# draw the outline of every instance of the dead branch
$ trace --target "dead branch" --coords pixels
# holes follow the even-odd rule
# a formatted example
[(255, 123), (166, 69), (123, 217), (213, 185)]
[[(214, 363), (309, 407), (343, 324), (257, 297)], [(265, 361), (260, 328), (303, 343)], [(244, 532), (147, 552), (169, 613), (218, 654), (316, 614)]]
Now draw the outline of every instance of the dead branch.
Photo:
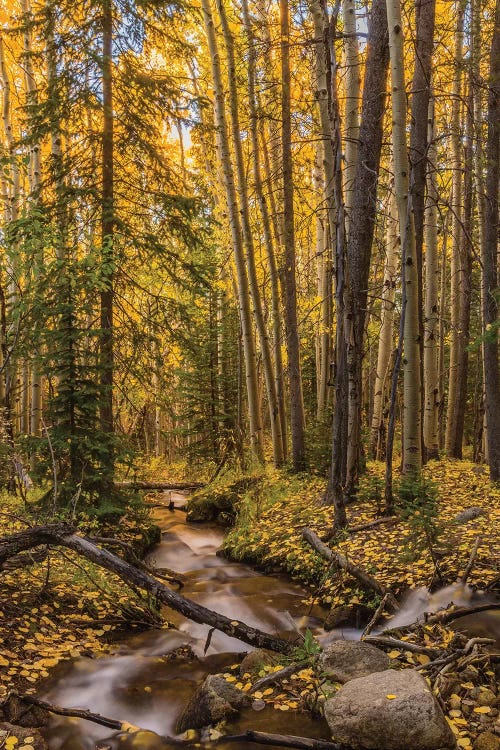
[(150, 574), (137, 568), (109, 551), (98, 547), (88, 539), (76, 535), (73, 528), (64, 524), (55, 524), (28, 529), (0, 539), (0, 567), (9, 558), (21, 552), (47, 544), (66, 547), (101, 567), (115, 574), (130, 586), (139, 588), (146, 591), (155, 597), (157, 601), (196, 622), (209, 625), (256, 648), (264, 648), (282, 653), (290, 653), (294, 647), (293, 643), (274, 636), (247, 625), (239, 620), (232, 620), (182, 596), (157, 580)]
[(368, 636), (363, 639), (365, 643), (369, 643), (373, 645), (391, 648), (391, 649), (396, 648), (412, 652), (413, 653), (428, 655), (431, 659), (441, 655), (442, 651), (428, 647), (397, 639), (387, 636)]
[(464, 572), (461, 578), (461, 582), (464, 584), (466, 583), (471, 573), (476, 560), (477, 555), (481, 537), (479, 535), (475, 541), (467, 564)]
[(221, 737), (217, 743), (238, 742), (252, 742), (263, 745), (296, 748), (299, 750), (348, 750), (347, 746), (332, 742), (317, 739), (287, 735), (273, 734), (249, 730), (243, 734)]
[(334, 563), (354, 577), (363, 587), (373, 591), (382, 596), (390, 592), (375, 578), (354, 564), (346, 557), (340, 553), (333, 550), (323, 543), (317, 535), (310, 528), (304, 528), (302, 532), (302, 538), (309, 544), (326, 560)]
[(181, 492), (199, 489), (205, 486), (205, 483), (193, 482), (182, 482), (180, 481), (174, 482), (123, 481), (121, 482), (115, 482), (114, 485), (117, 489), (126, 489), (149, 490), (168, 491), (168, 490)]
[(102, 544), (112, 546), (117, 546), (126, 551), (130, 562), (136, 567), (156, 577), (179, 586), (179, 588), (183, 588), (185, 584), (185, 578), (179, 573), (168, 568), (155, 568), (144, 563), (136, 554), (132, 545), (124, 541), (109, 537), (97, 537), (93, 536), (88, 539), (97, 544)]
[(389, 516), (385, 517), (382, 517), (366, 523), (351, 527), (348, 527), (347, 531), (352, 534), (361, 531), (368, 529), (384, 524), (392, 525), (397, 524), (398, 518), (394, 516)]
[(389, 597), (387, 592), (383, 597), (374, 614), (370, 621), (367, 624), (361, 636), (361, 640), (363, 640), (370, 634), (373, 629), (377, 624), (382, 616), (385, 607)]
[(93, 713), (86, 709), (72, 708), (68, 709), (53, 705), (49, 703), (39, 699), (32, 695), (25, 695), (11, 692), (4, 703), (8, 703), (9, 698), (16, 698), (24, 703), (38, 707), (54, 714), (68, 717), (84, 719), (108, 728), (118, 731), (122, 730), (122, 722)]
[(252, 693), (256, 692), (269, 685), (281, 682), (288, 677), (298, 672), (309, 665), (309, 661), (303, 661), (298, 663), (288, 666), (276, 672), (267, 675), (259, 679), (251, 688), (249, 692)]

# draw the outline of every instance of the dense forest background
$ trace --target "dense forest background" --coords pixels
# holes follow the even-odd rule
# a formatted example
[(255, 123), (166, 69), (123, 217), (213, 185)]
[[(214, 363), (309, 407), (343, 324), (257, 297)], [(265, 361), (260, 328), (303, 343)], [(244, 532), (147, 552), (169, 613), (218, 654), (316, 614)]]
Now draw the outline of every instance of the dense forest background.
[(499, 6), (490, 0), (375, 0), (369, 5), (348, 0), (330, 7), (326, 2), (204, 1), (199, 4), (117, 0), (66, 2), (23, 0), (1, 4), (0, 64), (2, 97), (1, 375), (3, 483), (26, 491), (33, 481), (47, 483), (58, 507), (109, 498), (115, 474), (133, 476), (147, 460), (209, 462), (214, 473), (227, 463), (250, 467), (265, 460), (329, 476), (326, 501), (334, 503), (337, 525), (345, 524), (345, 502), (354, 497), (367, 456), (386, 461), (386, 505), (392, 505), (392, 457), (401, 454), (401, 472), (418, 484), (422, 462), (444, 455), (489, 463), (491, 479), (500, 480), (500, 416), (498, 346)]

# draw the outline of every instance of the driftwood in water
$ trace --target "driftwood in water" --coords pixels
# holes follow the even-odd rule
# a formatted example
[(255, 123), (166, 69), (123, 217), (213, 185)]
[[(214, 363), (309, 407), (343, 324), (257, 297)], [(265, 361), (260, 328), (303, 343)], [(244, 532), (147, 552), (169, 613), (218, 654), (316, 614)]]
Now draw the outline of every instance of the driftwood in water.
[(75, 534), (73, 529), (63, 523), (32, 528), (0, 539), (0, 569), (6, 560), (24, 551), (46, 544), (67, 547), (99, 566), (105, 568), (118, 576), (129, 585), (142, 589), (153, 595), (160, 603), (180, 613), (189, 619), (212, 627), (257, 648), (264, 648), (283, 653), (290, 653), (294, 647), (293, 643), (271, 635), (250, 626), (238, 620), (232, 620), (182, 596), (157, 580), (150, 574), (133, 566), (108, 550), (100, 548), (88, 539)]
[(300, 750), (348, 750), (347, 746), (333, 742), (312, 738), (301, 737), (297, 736), (266, 733), (252, 730), (248, 730), (244, 734), (221, 737), (216, 744), (223, 744), (231, 742), (251, 742), (269, 746), (293, 748)]
[(373, 591), (381, 596), (388, 594), (387, 601), (393, 608), (397, 608), (397, 604), (392, 594), (375, 578), (368, 573), (352, 563), (348, 558), (324, 544), (318, 536), (310, 528), (304, 528), (302, 534), (303, 539), (307, 542), (327, 561), (332, 562), (355, 578), (363, 587)]
[(127, 489), (167, 491), (180, 491), (178, 492), (189, 491), (199, 489), (205, 486), (205, 483), (195, 482), (180, 482), (182, 481), (172, 482), (123, 481), (121, 482), (115, 482), (114, 485), (117, 489)]

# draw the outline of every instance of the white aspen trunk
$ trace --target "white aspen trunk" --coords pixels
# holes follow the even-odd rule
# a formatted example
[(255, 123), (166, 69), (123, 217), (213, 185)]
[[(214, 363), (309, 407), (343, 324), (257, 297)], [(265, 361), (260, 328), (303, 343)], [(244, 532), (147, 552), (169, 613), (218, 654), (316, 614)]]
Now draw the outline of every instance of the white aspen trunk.
[[(222, 26), (227, 48), (230, 74), (230, 94), (235, 152), (237, 164), (240, 199), (240, 206), (247, 257), (247, 262), (254, 312), (259, 338), (269, 409), (272, 437), (274, 464), (278, 467), (282, 465), (286, 451), (281, 428), (282, 424), (282, 409), (284, 405), (277, 394), (282, 390), (283, 377), (281, 355), (281, 350), (277, 358), (277, 347), (274, 348), (275, 360), (273, 369), (269, 337), (264, 317), (261, 294), (257, 276), (254, 246), (250, 222), (245, 170), (240, 134), (233, 40), (229, 28), (222, 0), (218, 0), (221, 11)], [(272, 323), (275, 343), (281, 328), (281, 319), (279, 302), (278, 275), (267, 207), (262, 189), (259, 152), (255, 87), (256, 69), (255, 44), (247, 0), (242, 0), (243, 21), (249, 46), (248, 59), (248, 91), (254, 182), (263, 222), (264, 236), (271, 280)]]
[(404, 39), (400, 0), (387, 0), (387, 15), (389, 31), (392, 113), (392, 134), (395, 192), (398, 209), (401, 241), (404, 285), (403, 290), (403, 302), (405, 306), (403, 364), (404, 368), (403, 407), (403, 474), (419, 476), (422, 464), (421, 439), (420, 348), (419, 343), (418, 288), (417, 264), (413, 216), (409, 202), (409, 163), (407, 147), (406, 118), (406, 98), (404, 69)]
[(225, 111), (225, 92), (223, 88), (220, 58), (210, 0), (202, 0), (202, 9), (211, 62), (215, 104), (215, 124), (217, 144), (223, 177), (231, 236), (235, 261), (237, 280), (238, 300), (243, 343), (245, 374), (248, 404), (251, 449), (258, 461), (263, 461), (263, 436), (258, 389), (255, 343), (253, 337), (248, 281), (243, 248), (241, 238), (241, 227), (239, 218), (237, 197), (229, 145), (229, 137)]
[(423, 432), (427, 458), (432, 459), (439, 458), (439, 439), (438, 428), (439, 394), (438, 366), (439, 326), (438, 289), (439, 280), (437, 206), (438, 196), (435, 173), (437, 161), (437, 156), (434, 138), (434, 102), (431, 97), (429, 105), (427, 192), (424, 216), (425, 276), (424, 331), (424, 417)]
[[(19, 219), (20, 211), (21, 177), (15, 146), (13, 127), (11, 103), (11, 83), (5, 57), (3, 37), (0, 32), (0, 68), (3, 92), (3, 99), (2, 116), (9, 161), (9, 178), (8, 201), (5, 212), (5, 229), (7, 249), (6, 255), (7, 289), (6, 312), (12, 327), (18, 300), (18, 288), (20, 272), (18, 247), (16, 242), (10, 237), (10, 226)], [(16, 420), (19, 381), (18, 372), (19, 366), (15, 351), (12, 351), (5, 372), (5, 401), (8, 411), (12, 410), (12, 414), (6, 414), (7, 421), (13, 418), (12, 426), (19, 427)]]
[[(29, 26), (32, 16), (30, 0), (21, 0), (21, 6), (27, 27), (24, 31), (23, 36), (24, 65), (25, 75), (26, 97), (27, 104), (32, 107), (38, 103), (37, 89), (32, 60), (32, 47), (31, 32)], [(41, 436), (42, 405), (42, 376), (40, 370), (40, 363), (38, 359), (40, 352), (36, 352), (32, 365), (31, 386), (31, 400), (30, 431), (33, 436)], [(29, 175), (30, 179), (30, 201), (34, 207), (39, 199), (41, 183), (41, 151), (40, 144), (33, 139), (30, 149)], [(41, 249), (35, 248), (36, 256), (33, 269), (36, 278), (40, 271), (40, 265), (43, 261), (40, 255)]]
[(345, 85), (344, 143), (345, 166), (343, 172), (344, 195), (346, 215), (346, 232), (348, 238), (352, 214), (353, 191), (358, 155), (360, 93), (361, 83), (360, 73), (361, 69), (357, 36), (355, 0), (342, 0), (342, 13), (345, 39), (343, 45), (343, 63), (346, 70)]
[(447, 251), (449, 228), (450, 210), (448, 210), (443, 220), (441, 246), (440, 273), (439, 311), (438, 355), (439, 411), (438, 426), (439, 438), (439, 448), (441, 452), (444, 448), (445, 426), (443, 416), (444, 410), (445, 388), (445, 324), (447, 301)]
[(452, 196), (451, 210), (452, 214), (451, 226), (452, 238), (450, 281), (450, 355), (448, 389), (448, 400), (446, 422), (445, 448), (448, 455), (454, 455), (456, 446), (456, 408), (458, 370), (460, 359), (460, 334), (459, 330), (461, 277), (462, 273), (461, 261), (463, 198), (462, 184), (463, 182), (461, 132), (463, 45), (464, 41), (464, 22), (465, 0), (456, 0), (457, 22), (454, 43), (454, 62), (455, 68), (452, 85), (451, 142)]
[(374, 389), (373, 408), (370, 445), (372, 456), (378, 460), (383, 459), (384, 449), (384, 413), (393, 344), (394, 305), (396, 283), (397, 285), (397, 256), (399, 245), (399, 229), (397, 208), (393, 193), (391, 192), (388, 199), (387, 221), (386, 228), (386, 253), (381, 305), (381, 322)]

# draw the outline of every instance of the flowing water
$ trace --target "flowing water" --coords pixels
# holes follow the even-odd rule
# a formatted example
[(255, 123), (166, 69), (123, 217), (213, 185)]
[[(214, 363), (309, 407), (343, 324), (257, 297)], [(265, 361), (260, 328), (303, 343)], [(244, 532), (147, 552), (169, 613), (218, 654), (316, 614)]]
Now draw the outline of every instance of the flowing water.
[[(165, 613), (176, 629), (154, 630), (124, 638), (115, 655), (96, 659), (80, 658), (71, 664), (45, 697), (51, 702), (65, 707), (79, 707), (136, 725), (147, 731), (139, 734), (114, 736), (110, 730), (86, 721), (54, 718), (47, 732), (49, 750), (90, 750), (94, 748), (156, 750), (171, 747), (153, 734), (174, 735), (177, 719), (196, 688), (207, 674), (221, 671), (239, 659), (237, 655), (249, 650), (247, 645), (215, 630), (206, 648), (209, 627), (192, 622), (175, 612), (169, 610)], [(321, 625), (326, 612), (318, 607), (312, 610), (303, 602), (311, 594), (306, 589), (284, 577), (264, 575), (245, 565), (228, 561), (216, 554), (224, 535), (220, 528), (207, 524), (188, 525), (182, 510), (169, 511), (166, 505), (155, 516), (163, 531), (162, 540), (149, 557), (149, 562), (181, 572), (187, 581), (181, 593), (207, 607), (276, 635), (291, 637), (309, 627), (323, 644), (338, 637), (359, 638), (361, 632), (351, 629), (324, 634)], [(257, 712), (249, 708), (227, 727), (230, 733), (239, 733), (248, 728), (328, 739), (328, 729), (323, 721), (292, 712), (285, 713), (269, 708)], [(412, 592), (401, 610), (390, 623), (391, 627), (413, 622), (426, 611), (434, 611), (453, 602), (460, 605), (470, 603), (476, 595), (467, 587), (454, 585), (431, 595), (423, 589)], [(500, 613), (492, 611), (475, 615), (466, 628), (479, 635), (496, 633), (500, 647)], [(185, 503), (185, 495), (170, 493), (164, 499), (180, 506)], [(239, 743), (238, 749), (255, 748), (253, 744)], [(182, 645), (190, 648), (179, 651)]]

